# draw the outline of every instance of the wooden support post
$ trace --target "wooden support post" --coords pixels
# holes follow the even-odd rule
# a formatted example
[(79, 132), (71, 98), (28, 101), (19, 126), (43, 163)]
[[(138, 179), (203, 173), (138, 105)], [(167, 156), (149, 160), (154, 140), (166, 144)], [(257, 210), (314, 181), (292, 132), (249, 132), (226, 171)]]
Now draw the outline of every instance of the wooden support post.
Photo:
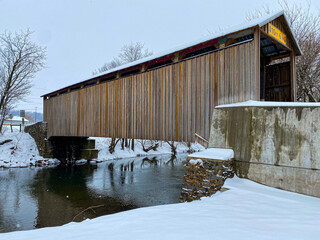
[(140, 70), (140, 72), (144, 72), (148, 69), (147, 68), (146, 64), (142, 64)]
[(178, 62), (180, 59), (180, 54), (179, 53), (175, 53), (175, 54), (172, 60), (174, 62)]
[(116, 78), (120, 78), (121, 77), (121, 73), (119, 72), (116, 73)]
[(257, 27), (254, 32), (254, 42), (255, 46), (256, 64), (255, 74), (256, 76), (256, 93), (252, 95), (251, 96), (251, 97), (255, 97), (254, 101), (255, 100), (260, 100), (260, 29), (261, 28)]
[(46, 100), (49, 98), (46, 96), (44, 97), (43, 98), (43, 121), (46, 122), (47, 120), (47, 115)]
[(265, 92), (266, 76), (266, 58), (264, 57), (262, 58), (260, 58), (260, 100), (264, 101), (265, 99)]
[(296, 100), (297, 102), (296, 87), (296, 68), (295, 55), (294, 51), (291, 51), (290, 56), (290, 67), (291, 83), (291, 101), (295, 102)]
[(12, 124), (10, 124), (11, 132), (13, 132), (13, 129)]

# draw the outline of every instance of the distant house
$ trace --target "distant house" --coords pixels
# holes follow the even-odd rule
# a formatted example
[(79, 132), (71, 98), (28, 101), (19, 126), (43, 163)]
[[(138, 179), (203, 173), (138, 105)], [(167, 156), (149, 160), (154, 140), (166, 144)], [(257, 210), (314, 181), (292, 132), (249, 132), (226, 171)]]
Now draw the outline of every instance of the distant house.
[[(4, 124), (22, 124), (22, 117), (17, 116), (13, 116), (13, 118), (11, 119), (7, 116), (4, 122)], [(24, 124), (27, 125), (29, 124), (29, 122), (25, 117), (24, 119)]]

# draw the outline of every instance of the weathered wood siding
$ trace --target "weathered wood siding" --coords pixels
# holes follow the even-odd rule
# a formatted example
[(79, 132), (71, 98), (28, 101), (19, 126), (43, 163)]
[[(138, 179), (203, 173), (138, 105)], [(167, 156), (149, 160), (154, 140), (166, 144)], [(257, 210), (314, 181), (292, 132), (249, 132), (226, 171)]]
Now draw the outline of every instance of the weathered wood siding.
[(156, 69), (74, 91), (44, 100), (44, 118), (48, 123), (48, 136), (94, 136), (126, 138), (185, 141), (195, 141), (195, 132), (204, 138), (209, 139), (210, 126), (213, 108), (218, 104), (224, 104), (254, 99), (259, 100), (257, 64), (257, 40), (246, 43)]

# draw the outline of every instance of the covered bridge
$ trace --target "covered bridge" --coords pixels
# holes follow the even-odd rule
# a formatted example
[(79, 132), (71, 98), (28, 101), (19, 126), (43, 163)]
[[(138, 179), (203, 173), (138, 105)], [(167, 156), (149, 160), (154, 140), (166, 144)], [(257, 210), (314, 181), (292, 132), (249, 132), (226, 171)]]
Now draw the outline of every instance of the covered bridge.
[[(181, 141), (194, 142), (198, 136), (208, 140), (213, 109), (216, 105), (252, 100), (279, 101), (295, 101), (296, 97), (295, 59), (301, 52), (289, 26), (283, 11), (281, 11), (227, 30), (222, 33), (213, 35), (164, 53), (148, 57), (113, 69), (87, 80), (44, 95), (44, 119), (48, 124), (48, 136), (106, 137)], [(277, 63), (282, 59), (287, 60)]]

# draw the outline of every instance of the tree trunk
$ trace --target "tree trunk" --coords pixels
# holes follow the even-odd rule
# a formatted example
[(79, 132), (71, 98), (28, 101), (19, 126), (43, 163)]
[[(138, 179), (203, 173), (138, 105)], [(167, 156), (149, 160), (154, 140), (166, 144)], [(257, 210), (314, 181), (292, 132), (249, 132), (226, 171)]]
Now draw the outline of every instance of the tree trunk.
[(121, 149), (124, 150), (124, 138), (122, 138), (121, 141)]

